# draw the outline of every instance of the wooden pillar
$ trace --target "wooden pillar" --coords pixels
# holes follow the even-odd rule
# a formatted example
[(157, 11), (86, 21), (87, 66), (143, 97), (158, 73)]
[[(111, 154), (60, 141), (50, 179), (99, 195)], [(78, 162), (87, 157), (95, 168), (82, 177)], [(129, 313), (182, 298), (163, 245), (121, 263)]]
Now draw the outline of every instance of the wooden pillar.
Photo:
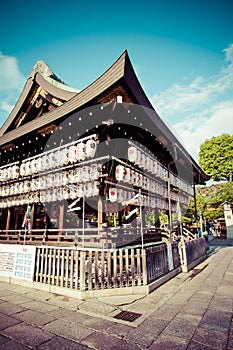
[(169, 226), (170, 236), (173, 229), (172, 215), (171, 202), (171, 180), (169, 170), (168, 172), (168, 177), (167, 181), (168, 191), (168, 214)]
[(31, 230), (33, 229), (34, 225), (33, 226), (34, 220), (35, 205), (34, 203), (32, 204), (31, 213), (30, 228), (29, 236), (29, 240), (32, 241), (32, 232)]
[(116, 212), (114, 212), (113, 216), (114, 214), (114, 227), (118, 226), (117, 225), (116, 218)]
[(98, 204), (98, 228), (99, 232), (98, 232), (100, 235), (100, 230), (102, 229), (103, 219), (104, 221), (103, 208), (103, 199), (101, 195), (99, 195)]
[[(103, 184), (102, 180), (100, 180), (99, 185), (99, 190), (98, 205), (98, 209), (97, 207), (98, 212), (97, 216), (98, 230), (98, 234), (101, 234), (100, 230), (102, 229), (103, 219), (104, 221), (103, 214), (103, 199), (102, 195), (104, 191), (103, 190)], [(99, 170), (99, 175), (102, 176), (102, 165)]]
[(10, 222), (11, 214), (10, 208), (8, 208), (7, 216), (6, 227), (6, 238), (8, 241), (8, 231), (10, 226)]
[(59, 226), (58, 241), (60, 241), (60, 236), (62, 236), (62, 232), (61, 230), (63, 229), (64, 219), (64, 201), (61, 205), (60, 203), (59, 214)]

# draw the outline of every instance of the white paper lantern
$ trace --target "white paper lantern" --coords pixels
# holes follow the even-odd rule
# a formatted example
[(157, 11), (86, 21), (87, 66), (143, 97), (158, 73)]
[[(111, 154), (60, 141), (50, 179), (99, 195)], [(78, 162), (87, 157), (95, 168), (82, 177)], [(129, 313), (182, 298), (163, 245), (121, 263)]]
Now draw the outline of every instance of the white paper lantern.
[(130, 174), (129, 179), (129, 184), (133, 184), (134, 172), (131, 168), (129, 171)]
[(76, 192), (76, 196), (79, 197), (83, 197), (84, 193), (85, 195), (84, 190), (84, 185), (83, 184), (79, 184), (78, 186), (77, 184)]
[(124, 175), (125, 167), (122, 165), (117, 165), (116, 168), (115, 172), (115, 176), (117, 181), (122, 181), (124, 177)]
[(145, 158), (146, 160), (145, 156), (146, 157), (144, 153), (142, 151), (141, 155), (141, 159), (140, 166), (143, 168), (145, 168)]
[(82, 169), (80, 168), (76, 168), (74, 171), (74, 179), (75, 181), (73, 182), (77, 183), (80, 183), (82, 180)]
[(35, 159), (32, 159), (31, 164), (31, 170), (32, 174), (38, 173), (37, 172), (37, 159), (33, 158)]
[(125, 168), (123, 180), (128, 183), (129, 183), (130, 179), (130, 169), (126, 167)]
[(52, 153), (49, 153), (47, 157), (48, 161), (48, 168), (51, 169), (55, 167), (54, 154), (54, 152), (50, 152)]
[(137, 174), (137, 183), (138, 187), (142, 187), (142, 174), (138, 173)]
[(142, 153), (138, 148), (137, 150), (137, 158), (135, 162), (136, 164), (140, 166), (141, 164)]
[(86, 156), (85, 151), (85, 144), (81, 142), (77, 144), (76, 149), (76, 156), (78, 161), (80, 161), (84, 160)]
[(22, 163), (20, 166), (20, 174), (21, 176), (25, 176), (25, 163)]
[(118, 191), (118, 200), (119, 202), (123, 202), (124, 201), (123, 194), (123, 190), (122, 189), (118, 189), (117, 193)]
[(48, 188), (50, 188), (54, 186), (54, 178), (53, 174), (49, 174), (47, 178), (47, 184)]
[(69, 162), (73, 163), (76, 162), (76, 146), (72, 145), (69, 147), (68, 154), (68, 156)]
[(96, 150), (97, 146), (96, 141), (91, 139), (92, 140), (88, 140), (86, 143), (86, 147), (85, 152), (87, 157), (92, 157), (90, 158), (94, 157)]
[(62, 179), (62, 183), (63, 185), (67, 185), (69, 182), (69, 176), (68, 172), (64, 171), (66, 172), (63, 172)]
[(37, 162), (36, 167), (38, 172), (41, 172), (42, 168), (42, 157), (41, 156), (37, 158)]
[(85, 184), (85, 193), (86, 197), (91, 197), (92, 195), (92, 184), (93, 183), (89, 182)]
[(94, 181), (93, 183), (92, 181), (92, 196), (95, 196), (99, 194), (98, 181)]
[(90, 170), (90, 176), (92, 180), (95, 179), (95, 180), (98, 179), (99, 175), (98, 166), (98, 164), (92, 164)]
[(69, 173), (69, 182), (71, 183), (75, 183), (75, 171), (74, 170), (70, 170)]
[(117, 200), (117, 189), (115, 188), (110, 188), (109, 191), (109, 198), (110, 202), (116, 202)]
[(84, 166), (82, 169), (82, 180), (83, 182), (87, 182), (91, 180), (90, 175), (89, 168), (88, 166)]
[(137, 148), (133, 146), (130, 146), (128, 149), (128, 157), (129, 161), (135, 163), (137, 160), (138, 153), (137, 152)]
[(60, 151), (61, 159), (61, 165), (67, 165), (69, 162), (68, 154), (68, 150), (65, 148)]
[(63, 198), (63, 188), (58, 188), (57, 191), (57, 197), (58, 201), (61, 201)]

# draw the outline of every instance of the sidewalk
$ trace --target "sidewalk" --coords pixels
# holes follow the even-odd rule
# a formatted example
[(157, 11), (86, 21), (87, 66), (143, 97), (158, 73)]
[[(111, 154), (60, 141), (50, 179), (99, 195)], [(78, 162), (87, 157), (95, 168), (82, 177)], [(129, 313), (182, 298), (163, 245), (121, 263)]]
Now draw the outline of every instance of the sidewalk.
[[(213, 245), (211, 255), (193, 270), (188, 273), (181, 273), (171, 280), (147, 296), (127, 296), (91, 299), (85, 301), (74, 299), (16, 285), (0, 282), (0, 349), (24, 350), (29, 349), (50, 350), (84, 350), (90, 349), (109, 350), (116, 349), (131, 350), (135, 349), (164, 350), (186, 349), (191, 350), (224, 349), (233, 350), (233, 246), (226, 247)], [(132, 322), (114, 318), (122, 311), (128, 311), (128, 319), (132, 318)]]

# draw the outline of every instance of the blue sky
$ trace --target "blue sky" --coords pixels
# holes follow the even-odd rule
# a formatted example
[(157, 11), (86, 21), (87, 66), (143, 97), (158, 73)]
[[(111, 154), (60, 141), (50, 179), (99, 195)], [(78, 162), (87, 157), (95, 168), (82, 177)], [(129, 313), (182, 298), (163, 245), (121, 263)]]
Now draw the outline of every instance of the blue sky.
[(40, 1), (35, 4), (24, 0), (4, 2), (1, 6), (0, 24), (0, 127), (6, 119), (19, 96), (27, 77), (37, 60), (43, 59), (56, 74), (69, 85), (83, 89), (101, 74), (127, 49), (131, 60), (144, 90), (162, 119), (173, 129), (194, 158), (198, 160), (199, 145), (207, 138), (227, 132), (233, 135), (233, 0), (203, 0), (123, 1), (112, 2), (98, 1)]

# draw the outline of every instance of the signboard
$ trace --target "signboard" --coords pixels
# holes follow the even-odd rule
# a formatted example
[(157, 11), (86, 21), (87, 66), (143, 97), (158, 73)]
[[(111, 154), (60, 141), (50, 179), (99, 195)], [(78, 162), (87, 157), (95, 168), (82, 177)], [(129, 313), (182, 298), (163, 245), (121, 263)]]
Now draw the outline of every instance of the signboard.
[(168, 259), (168, 263), (169, 271), (173, 270), (174, 268), (173, 260), (172, 249), (172, 245), (171, 243), (167, 243), (167, 249)]
[(34, 246), (30, 246), (8, 245), (0, 244), (0, 276), (17, 278), (19, 279), (28, 280), (32, 281), (33, 279), (35, 263), (35, 259), (36, 247)]
[(232, 204), (226, 201), (222, 204), (224, 207), (224, 214), (226, 225), (227, 234), (227, 238), (233, 238), (233, 219)]
[(14, 250), (12, 251), (8, 246), (1, 244), (0, 247), (0, 276), (9, 277), (11, 277), (13, 272), (14, 262), (15, 258), (15, 254)]

